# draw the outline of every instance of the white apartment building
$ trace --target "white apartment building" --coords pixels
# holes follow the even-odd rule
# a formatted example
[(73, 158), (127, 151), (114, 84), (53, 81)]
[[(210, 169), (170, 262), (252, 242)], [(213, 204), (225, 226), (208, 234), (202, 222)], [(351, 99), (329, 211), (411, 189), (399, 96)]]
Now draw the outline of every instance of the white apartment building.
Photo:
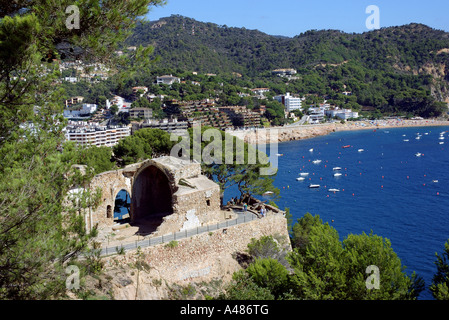
[(324, 107), (316, 107), (314, 108), (310, 108), (309, 111), (309, 122), (312, 124), (320, 123), (320, 122), (324, 121), (325, 111), (324, 112)]
[(106, 102), (106, 107), (109, 109), (111, 105), (116, 105), (120, 108), (122, 108), (125, 104), (125, 99), (122, 97), (118, 96), (114, 96), (110, 101), (108, 99)]
[(291, 112), (294, 110), (302, 110), (302, 104), (303, 98), (299, 98), (291, 96), (287, 91), (286, 95), (283, 95), (275, 96), (274, 99), (281, 103), (285, 106), (287, 112)]
[(332, 117), (337, 117), (343, 120), (347, 120), (353, 118), (358, 118), (359, 116), (358, 112), (355, 112), (349, 109), (343, 109), (336, 108), (336, 109), (325, 110), (326, 115)]
[(84, 104), (82, 105), (81, 114), (84, 115), (88, 115), (94, 113), (97, 109), (97, 105), (95, 104)]
[(170, 75), (164, 75), (162, 76), (158, 76), (157, 79), (157, 84), (163, 84), (170, 85), (176, 82), (176, 83), (180, 83), (180, 78)]
[(73, 118), (86, 117), (93, 113), (97, 110), (97, 105), (95, 104), (82, 104), (82, 108), (77, 110), (69, 110), (67, 109), (63, 111), (63, 116), (66, 118)]
[(294, 69), (290, 68), (286, 68), (282, 69), (277, 69), (272, 71), (272, 74), (275, 75), (282, 77), (295, 75), (298, 72)]
[(66, 129), (66, 139), (74, 142), (80, 145), (90, 145), (111, 147), (117, 144), (119, 140), (128, 136), (131, 134), (131, 128), (128, 126), (101, 126), (96, 123), (87, 124), (84, 122), (69, 121), (69, 123)]

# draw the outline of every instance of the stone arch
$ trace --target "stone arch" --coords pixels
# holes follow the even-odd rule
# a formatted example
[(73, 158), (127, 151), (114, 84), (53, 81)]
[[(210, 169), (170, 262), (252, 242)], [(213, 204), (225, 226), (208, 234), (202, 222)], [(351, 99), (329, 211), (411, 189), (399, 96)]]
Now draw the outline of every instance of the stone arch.
[(143, 165), (136, 173), (134, 176), (132, 188), (131, 209), (131, 222), (135, 223), (144, 220), (155, 226), (161, 224), (164, 217), (173, 213), (173, 196), (174, 190), (172, 181), (170, 174), (162, 167), (157, 163), (150, 160)]

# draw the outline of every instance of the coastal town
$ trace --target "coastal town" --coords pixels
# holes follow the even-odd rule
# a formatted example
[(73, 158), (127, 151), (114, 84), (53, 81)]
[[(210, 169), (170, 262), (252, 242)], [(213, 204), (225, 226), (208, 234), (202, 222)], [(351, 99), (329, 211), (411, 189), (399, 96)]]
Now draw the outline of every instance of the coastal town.
[[(0, 3), (0, 285), (0, 300), (155, 300), (152, 310), (163, 311), (169, 319), (185, 315), (269, 315), (275, 319), (296, 311), (306, 312), (303, 300), (449, 300), (449, 221), (446, 214), (449, 203), (449, 148), (449, 35), (443, 0), (424, 5), (390, 3), (337, 5), (332, 1), (303, 3), (290, 1), (255, 6), (247, 1), (210, 1), (130, 0), (18, 1)], [(167, 308), (157, 301), (179, 300)], [(12, 311), (24, 311), (14, 303)], [(115, 316), (119, 308), (108, 308)], [(336, 308), (328, 308), (334, 317)]]
[[(129, 89), (133, 92), (129, 99), (116, 95), (104, 100), (103, 106), (93, 103), (85, 103), (84, 96), (75, 96), (65, 100), (64, 117), (68, 120), (66, 130), (66, 139), (81, 145), (88, 145), (112, 147), (121, 139), (131, 135), (140, 129), (147, 128), (160, 129), (170, 133), (180, 134), (187, 129), (197, 125), (217, 128), (231, 134), (239, 136), (243, 133), (273, 128), (301, 132), (299, 135), (289, 135), (288, 140), (302, 139), (328, 133), (329, 131), (354, 130), (382, 127), (429, 125), (446, 125), (447, 114), (437, 120), (433, 119), (429, 120), (421, 117), (387, 116), (375, 118), (366, 116), (373, 108), (368, 107), (362, 108), (361, 112), (330, 103), (324, 98), (322, 103), (307, 104), (306, 96), (295, 93), (275, 94), (271, 88), (244, 88), (246, 92), (238, 92), (239, 97), (246, 97), (263, 102), (272, 101), (282, 106), (283, 118), (281, 126), (273, 124), (267, 111), (267, 107), (261, 103), (251, 108), (244, 105), (222, 105), (220, 98), (197, 100), (177, 100), (165, 95), (152, 93), (147, 86), (135, 86)], [(75, 83), (84, 81), (92, 85), (108, 79), (110, 71), (102, 65), (84, 66), (82, 62), (61, 62), (60, 69), (64, 75), (68, 69), (72, 76), (60, 78), (61, 82)], [(154, 85), (172, 89), (173, 85), (189, 84), (200, 87), (202, 82), (186, 80), (170, 74), (155, 77)], [(272, 71), (272, 77), (280, 77), (288, 81), (297, 79), (297, 71), (293, 69), (276, 69)], [(155, 102), (160, 104), (159, 113), (149, 106)], [(346, 91), (339, 93), (344, 96), (351, 96), (351, 92)], [(85, 67), (90, 67), (94, 72), (84, 73)], [(214, 74), (205, 74), (207, 78), (217, 76)], [(199, 75), (194, 71), (192, 75)], [(135, 50), (132, 46), (129, 50)]]

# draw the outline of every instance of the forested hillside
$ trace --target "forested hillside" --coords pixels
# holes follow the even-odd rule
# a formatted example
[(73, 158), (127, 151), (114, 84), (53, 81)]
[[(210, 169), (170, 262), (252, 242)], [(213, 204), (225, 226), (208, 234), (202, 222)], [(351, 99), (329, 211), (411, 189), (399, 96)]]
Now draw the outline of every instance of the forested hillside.
[(299, 79), (289, 83), (295, 93), (327, 96), (338, 102), (343, 99), (339, 94), (343, 91), (351, 91), (354, 96), (349, 102), (355, 107), (362, 106), (372, 106), (382, 112), (395, 112), (414, 113), (426, 116), (438, 115), (445, 111), (447, 106), (438, 102), (449, 101), (449, 34), (420, 24), (413, 24), (397, 27), (385, 28), (360, 34), (349, 34), (335, 30), (309, 31), (292, 38), (271, 36), (255, 30), (248, 30), (244, 28), (232, 28), (211, 23), (205, 23), (181, 16), (173, 16), (138, 25), (125, 45), (152, 45), (155, 49), (155, 56), (161, 56), (156, 66), (173, 70), (192, 71), (221, 74), (235, 72), (241, 74), (245, 80), (265, 80), (271, 77), (271, 70), (279, 68), (296, 68)]

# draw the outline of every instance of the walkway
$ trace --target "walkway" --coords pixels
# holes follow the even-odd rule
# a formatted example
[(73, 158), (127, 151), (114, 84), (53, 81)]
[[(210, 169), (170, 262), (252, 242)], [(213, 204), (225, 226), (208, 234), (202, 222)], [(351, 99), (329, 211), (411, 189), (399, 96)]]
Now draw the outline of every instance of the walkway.
[(252, 221), (259, 218), (258, 216), (250, 212), (245, 213), (238, 211), (233, 211), (239, 215), (236, 219), (224, 221), (219, 223), (209, 225), (160, 236), (156, 237), (146, 236), (142, 240), (133, 242), (121, 243), (119, 246), (103, 247), (101, 251), (101, 256), (112, 255), (112, 254), (123, 253), (129, 250), (135, 250), (138, 248), (144, 248), (160, 244), (191, 237), (200, 234), (217, 230)]

